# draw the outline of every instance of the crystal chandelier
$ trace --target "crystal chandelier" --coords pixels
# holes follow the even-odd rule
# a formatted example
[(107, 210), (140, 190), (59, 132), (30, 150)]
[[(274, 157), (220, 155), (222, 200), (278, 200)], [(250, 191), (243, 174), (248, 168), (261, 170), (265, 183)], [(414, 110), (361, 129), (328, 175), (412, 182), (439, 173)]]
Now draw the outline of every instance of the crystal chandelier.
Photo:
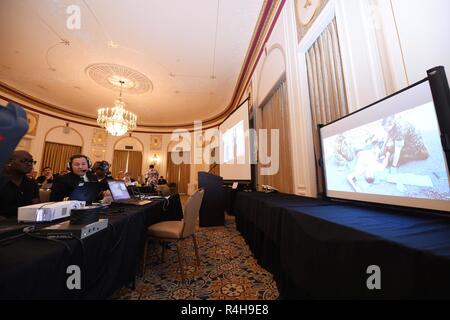
[(120, 95), (118, 99), (114, 102), (114, 107), (110, 108), (104, 108), (98, 109), (98, 114), (97, 123), (102, 127), (106, 129), (111, 135), (116, 136), (122, 136), (128, 132), (136, 128), (137, 116), (133, 113), (129, 111), (125, 110), (125, 104), (122, 100), (122, 87), (125, 82), (121, 80), (120, 83)]

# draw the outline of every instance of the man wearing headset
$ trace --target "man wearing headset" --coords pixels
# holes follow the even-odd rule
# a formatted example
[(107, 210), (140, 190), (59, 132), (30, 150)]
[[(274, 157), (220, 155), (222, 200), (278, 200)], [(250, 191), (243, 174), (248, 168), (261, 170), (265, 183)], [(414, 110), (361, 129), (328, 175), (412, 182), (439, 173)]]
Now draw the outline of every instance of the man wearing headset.
[(88, 182), (94, 182), (98, 180), (96, 178), (89, 170), (91, 163), (88, 157), (84, 155), (74, 155), (69, 159), (68, 166), (69, 173), (58, 177), (54, 181), (51, 190), (50, 201), (55, 201), (55, 202), (64, 200), (64, 198), (69, 197), (77, 186), (81, 183)]

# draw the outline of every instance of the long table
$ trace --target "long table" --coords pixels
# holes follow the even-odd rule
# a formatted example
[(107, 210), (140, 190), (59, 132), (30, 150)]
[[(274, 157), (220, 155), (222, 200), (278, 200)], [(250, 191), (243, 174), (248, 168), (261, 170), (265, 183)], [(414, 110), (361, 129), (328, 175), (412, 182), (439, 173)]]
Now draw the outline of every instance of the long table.
[[(102, 299), (109, 298), (118, 289), (132, 283), (139, 269), (146, 229), (151, 224), (167, 220), (182, 220), (182, 211), (179, 195), (171, 196), (169, 204), (156, 200), (144, 207), (121, 205), (110, 209), (101, 215), (101, 218), (107, 218), (109, 223), (108, 228), (82, 240), (73, 239), (63, 240), (55, 240), (43, 239), (27, 235), (8, 241), (0, 243), (0, 299)], [(66, 273), (69, 265), (75, 265), (80, 267), (81, 275), (81, 290), (69, 290), (66, 282), (71, 274)]]
[[(237, 192), (233, 206), (238, 229), (246, 240), (259, 263), (273, 273), (282, 299), (367, 299), (450, 298), (450, 217), (398, 211), (360, 205), (334, 202), (277, 193), (273, 194)], [(369, 289), (368, 282), (372, 283), (374, 271), (369, 269), (370, 265), (379, 267), (381, 290)]]

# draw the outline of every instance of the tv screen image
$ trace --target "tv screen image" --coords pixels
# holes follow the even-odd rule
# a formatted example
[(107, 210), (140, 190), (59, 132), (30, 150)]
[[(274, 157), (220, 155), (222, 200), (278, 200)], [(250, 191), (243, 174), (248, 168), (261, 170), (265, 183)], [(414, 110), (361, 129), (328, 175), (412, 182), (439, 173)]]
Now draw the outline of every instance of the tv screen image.
[(219, 128), (221, 135), (219, 149), (220, 147), (220, 176), (222, 176), (224, 180), (235, 181), (251, 181), (250, 141), (248, 133), (249, 129), (249, 113), (248, 100), (246, 100), (221, 124)]
[(450, 194), (448, 166), (441, 142), (441, 133), (429, 81), (423, 81), (399, 93), (322, 128), (321, 133), (322, 153), (327, 196), (337, 198), (446, 211), (450, 211)]
[(224, 164), (234, 163), (241, 164), (245, 164), (245, 137), (244, 126), (243, 121), (239, 121), (235, 126), (225, 132), (222, 136), (223, 145), (224, 151)]

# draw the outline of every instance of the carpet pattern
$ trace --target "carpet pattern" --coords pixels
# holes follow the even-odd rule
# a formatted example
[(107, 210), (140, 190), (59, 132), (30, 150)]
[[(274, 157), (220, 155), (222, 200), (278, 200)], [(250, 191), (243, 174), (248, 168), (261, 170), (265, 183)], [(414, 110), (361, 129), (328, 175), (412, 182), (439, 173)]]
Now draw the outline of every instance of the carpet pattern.
[(278, 299), (279, 295), (276, 284), (271, 274), (258, 265), (245, 241), (236, 229), (233, 217), (227, 217), (225, 227), (203, 228), (196, 233), (201, 263), (197, 270), (194, 250), (191, 237), (181, 242), (185, 276), (184, 283), (181, 279), (175, 243), (170, 245), (166, 250), (164, 263), (160, 263), (161, 247), (159, 243), (149, 243), (148, 261), (144, 277), (137, 279), (135, 290), (124, 288), (117, 293), (116, 299), (150, 300), (271, 300)]

